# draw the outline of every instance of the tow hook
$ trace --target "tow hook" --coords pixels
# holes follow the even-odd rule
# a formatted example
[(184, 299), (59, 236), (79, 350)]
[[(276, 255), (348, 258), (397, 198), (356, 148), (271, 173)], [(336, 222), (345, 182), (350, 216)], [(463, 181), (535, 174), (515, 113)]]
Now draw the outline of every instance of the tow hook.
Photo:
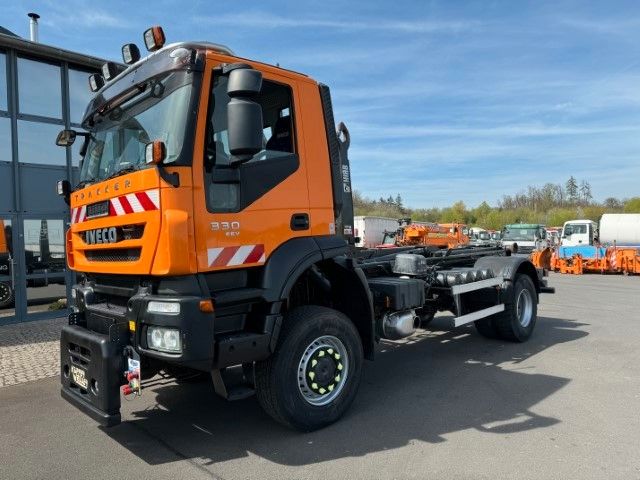
[(127, 369), (123, 374), (127, 382), (128, 383), (121, 387), (122, 394), (127, 399), (133, 399), (136, 397), (141, 396), (142, 389), (141, 385), (141, 381), (140, 358), (133, 348), (127, 347), (125, 350), (124, 354), (127, 358)]

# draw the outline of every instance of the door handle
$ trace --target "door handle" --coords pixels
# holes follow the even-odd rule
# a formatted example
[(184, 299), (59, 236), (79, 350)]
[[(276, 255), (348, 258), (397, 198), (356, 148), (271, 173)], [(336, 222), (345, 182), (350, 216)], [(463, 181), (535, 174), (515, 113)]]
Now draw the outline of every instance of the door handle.
[(309, 215), (306, 213), (296, 213), (291, 216), (290, 226), (291, 230), (295, 231), (308, 230), (310, 225), (309, 220)]

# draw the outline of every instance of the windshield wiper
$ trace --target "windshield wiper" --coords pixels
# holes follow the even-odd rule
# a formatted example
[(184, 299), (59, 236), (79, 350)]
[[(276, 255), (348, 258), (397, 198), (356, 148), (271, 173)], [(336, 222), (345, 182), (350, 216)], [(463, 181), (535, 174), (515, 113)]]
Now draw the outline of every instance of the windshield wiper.
[(137, 166), (130, 165), (115, 172), (103, 179), (104, 180), (106, 180), (111, 179), (126, 173), (132, 172), (138, 170)]
[(95, 180), (96, 179), (89, 179), (87, 180), (83, 180), (78, 183), (75, 188), (75, 190), (77, 190), (83, 188), (88, 185), (92, 184)]

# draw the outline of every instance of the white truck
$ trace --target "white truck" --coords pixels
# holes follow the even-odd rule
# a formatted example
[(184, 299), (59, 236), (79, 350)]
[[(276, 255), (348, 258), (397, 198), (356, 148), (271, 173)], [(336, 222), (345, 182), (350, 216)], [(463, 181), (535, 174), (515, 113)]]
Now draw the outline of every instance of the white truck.
[(528, 255), (535, 250), (540, 250), (548, 246), (546, 231), (545, 226), (541, 224), (526, 224), (521, 223), (505, 225), (502, 231), (502, 244), (505, 248), (510, 250), (514, 253)]
[(591, 220), (584, 219), (580, 220), (573, 220), (565, 222), (562, 232), (561, 243), (563, 247), (579, 246), (584, 245), (594, 245), (595, 242), (605, 245), (628, 246), (640, 246), (640, 214), (603, 214), (599, 224)]
[(490, 232), (485, 229), (478, 227), (473, 227), (469, 229), (470, 245), (477, 246), (492, 246), (498, 244), (492, 238)]
[(392, 232), (398, 230), (398, 219), (384, 217), (370, 216), (354, 216), (354, 235), (358, 240), (355, 245), (361, 248), (372, 248), (381, 244), (386, 232)]
[(594, 245), (594, 239), (598, 239), (598, 224), (592, 220), (584, 219), (566, 221), (563, 226), (561, 238), (561, 245), (567, 247), (573, 246), (590, 245)]

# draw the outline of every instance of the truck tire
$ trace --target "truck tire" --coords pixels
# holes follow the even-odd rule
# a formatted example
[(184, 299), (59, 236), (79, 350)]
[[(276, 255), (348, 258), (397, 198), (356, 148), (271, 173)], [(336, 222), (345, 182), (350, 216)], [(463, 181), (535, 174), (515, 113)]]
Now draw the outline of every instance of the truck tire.
[(474, 322), (475, 327), (479, 334), (487, 338), (495, 339), (499, 338), (499, 333), (494, 320), (494, 316), (489, 317), (481, 319)]
[(436, 312), (432, 310), (426, 309), (417, 309), (416, 312), (420, 320), (420, 328), (426, 329), (433, 320), (435, 318)]
[(500, 339), (516, 342), (525, 342), (531, 335), (535, 326), (537, 314), (537, 293), (533, 282), (529, 276), (525, 274), (517, 274), (511, 290), (510, 297), (505, 302), (505, 310), (493, 317), (493, 321)]
[(256, 394), (260, 404), (267, 413), (281, 424), (302, 431), (312, 431), (326, 426), (338, 420), (346, 411), (354, 400), (359, 386), (363, 360), (363, 347), (357, 330), (347, 316), (335, 310), (318, 306), (297, 307), (286, 316), (275, 352), (268, 359), (256, 363), (255, 370)]
[(0, 282), (0, 308), (7, 308), (13, 306), (15, 298), (15, 294), (14, 290), (9, 282)]

